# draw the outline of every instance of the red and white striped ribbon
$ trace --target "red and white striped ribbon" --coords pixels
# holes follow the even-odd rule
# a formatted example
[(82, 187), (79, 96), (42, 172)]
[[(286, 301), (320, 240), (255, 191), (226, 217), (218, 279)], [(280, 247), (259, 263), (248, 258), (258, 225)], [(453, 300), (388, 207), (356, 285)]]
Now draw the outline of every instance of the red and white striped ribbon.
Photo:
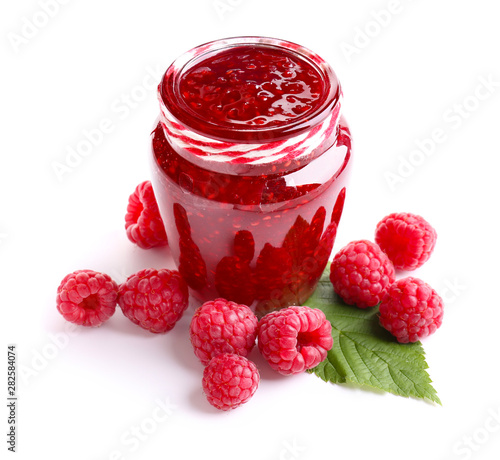
[(195, 133), (178, 122), (170, 113), (159, 94), (160, 110), (160, 117), (165, 135), (173, 147), (178, 153), (187, 152), (205, 163), (220, 164), (261, 165), (292, 160), (297, 160), (308, 156), (326, 141), (328, 141), (336, 130), (340, 116), (341, 99), (338, 101), (332, 111), (323, 122), (307, 131), (288, 139), (263, 143), (237, 143), (221, 141)]

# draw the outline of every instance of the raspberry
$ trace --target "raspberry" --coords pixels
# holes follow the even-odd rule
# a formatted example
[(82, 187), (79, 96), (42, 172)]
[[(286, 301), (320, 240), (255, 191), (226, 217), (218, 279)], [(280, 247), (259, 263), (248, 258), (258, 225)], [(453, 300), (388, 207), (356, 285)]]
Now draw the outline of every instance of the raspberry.
[(163, 333), (172, 329), (176, 323), (182, 316), (188, 305), (188, 286), (177, 271), (164, 269), (144, 269), (128, 277), (126, 281), (118, 289), (118, 302), (125, 316), (141, 327), (154, 333)]
[(415, 342), (435, 332), (442, 325), (443, 311), (443, 301), (434, 289), (420, 279), (409, 277), (398, 280), (389, 287), (379, 307), (381, 325), (395, 336), (400, 343)]
[(213, 301), (206, 302), (195, 311), (190, 326), (190, 338), (196, 355), (205, 366), (215, 356), (225, 353), (231, 353), (246, 357), (255, 344), (258, 325), (258, 319), (248, 306), (220, 298)]
[(161, 218), (151, 183), (150, 181), (144, 181), (136, 187), (135, 191), (129, 198), (125, 220), (125, 226), (127, 235), (130, 241), (135, 242), (140, 248), (147, 249), (167, 245), (168, 243), (163, 222)]
[(349, 305), (355, 305), (360, 308), (373, 307), (379, 303), (386, 289), (395, 279), (395, 273), (393, 265), (385, 253), (375, 244), (366, 240), (352, 241), (339, 251), (334, 258), (331, 265), (330, 279), (337, 294)]
[(80, 325), (87, 326), (99, 326), (113, 315), (115, 311), (117, 299), (117, 285), (108, 275), (91, 270), (78, 270), (67, 275), (61, 282), (57, 290), (56, 304), (58, 310), (67, 321)]
[(333, 345), (333, 339), (331, 333), (331, 325), (321, 310), (303, 306), (292, 306), (269, 313), (262, 318), (259, 323), (258, 340), (258, 348), (273, 369), (284, 375), (297, 374), (314, 367), (326, 358), (327, 352)]
[(235, 354), (225, 353), (212, 358), (203, 372), (202, 386), (209, 403), (218, 409), (226, 411), (237, 407), (247, 402), (254, 394), (258, 386), (260, 379), (259, 373), (255, 364), (244, 357)]
[(380, 247), (388, 256), (393, 263), (395, 268), (405, 270), (414, 270), (424, 264), (429, 258), (435, 246), (437, 235), (433, 227), (425, 220), (420, 216), (409, 213), (394, 213), (387, 216), (378, 223), (375, 234), (375, 240)]

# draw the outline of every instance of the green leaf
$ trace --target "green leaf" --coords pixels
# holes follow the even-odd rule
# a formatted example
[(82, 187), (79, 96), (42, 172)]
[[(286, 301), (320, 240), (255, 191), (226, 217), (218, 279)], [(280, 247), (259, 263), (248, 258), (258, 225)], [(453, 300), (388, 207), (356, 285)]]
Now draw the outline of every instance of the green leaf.
[(361, 385), (366, 385), (399, 395), (426, 399), (441, 404), (436, 391), (431, 384), (431, 380), (426, 370), (428, 366), (425, 360), (425, 354), (421, 343), (401, 344), (378, 323), (378, 307), (362, 309), (347, 305), (335, 294), (329, 279), (329, 273), (325, 271), (315, 292), (304, 304), (312, 308), (320, 308), (332, 325), (332, 335), (335, 343), (324, 361), (310, 371), (326, 381), (333, 383), (344, 383), (349, 382)]

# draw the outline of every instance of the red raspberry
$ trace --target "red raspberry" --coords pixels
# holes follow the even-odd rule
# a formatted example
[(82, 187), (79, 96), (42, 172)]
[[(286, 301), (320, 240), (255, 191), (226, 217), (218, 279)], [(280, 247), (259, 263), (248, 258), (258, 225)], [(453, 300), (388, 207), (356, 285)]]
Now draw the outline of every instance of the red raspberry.
[(379, 222), (376, 228), (375, 240), (380, 247), (388, 256), (393, 263), (395, 268), (405, 270), (413, 270), (424, 264), (429, 258), (435, 246), (437, 236), (436, 232), (432, 226), (420, 216), (409, 213), (394, 213), (387, 216)]
[(259, 322), (258, 341), (259, 350), (273, 369), (284, 375), (297, 374), (314, 367), (326, 358), (327, 352), (333, 347), (333, 339), (331, 333), (331, 325), (321, 310), (303, 306), (291, 306), (286, 308), (266, 314)]
[(143, 249), (147, 249), (167, 245), (168, 243), (163, 222), (161, 218), (151, 183), (150, 181), (144, 181), (136, 187), (135, 191), (129, 198), (125, 220), (125, 226), (127, 235), (129, 239)]
[(385, 253), (375, 244), (366, 240), (352, 241), (339, 251), (334, 258), (331, 265), (330, 279), (337, 294), (349, 305), (355, 305), (360, 308), (373, 307), (379, 303), (386, 289), (395, 279), (395, 273), (393, 265)]
[(67, 321), (80, 325), (87, 326), (99, 326), (113, 315), (115, 311), (117, 299), (117, 285), (108, 275), (90, 270), (78, 270), (67, 275), (61, 282), (57, 290), (56, 304), (58, 310)]
[(434, 289), (420, 279), (409, 277), (398, 280), (389, 287), (379, 307), (381, 325), (395, 336), (400, 343), (415, 342), (435, 332), (442, 325), (443, 311), (443, 301)]
[(154, 333), (163, 333), (170, 330), (182, 316), (188, 305), (188, 286), (177, 271), (164, 269), (144, 269), (128, 277), (126, 281), (119, 287), (118, 296), (118, 302), (125, 316), (141, 327)]
[(220, 410), (226, 411), (237, 407), (247, 402), (254, 394), (258, 386), (260, 379), (259, 373), (255, 364), (244, 357), (235, 354), (225, 353), (212, 358), (204, 370), (202, 384), (207, 399), (210, 404)]
[(223, 353), (231, 353), (246, 357), (254, 346), (257, 333), (258, 323), (257, 318), (250, 308), (245, 305), (239, 304), (222, 298), (206, 302), (195, 311), (190, 326), (190, 338), (196, 355), (205, 366), (213, 357)]

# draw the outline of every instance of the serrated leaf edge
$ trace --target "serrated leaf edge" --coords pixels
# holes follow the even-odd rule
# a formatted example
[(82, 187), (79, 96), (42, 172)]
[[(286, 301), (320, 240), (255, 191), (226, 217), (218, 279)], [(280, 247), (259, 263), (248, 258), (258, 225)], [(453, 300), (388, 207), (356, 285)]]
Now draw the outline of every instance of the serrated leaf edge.
[[(427, 390), (422, 384), (417, 383), (404, 372), (404, 369), (395, 369), (389, 363), (380, 353), (385, 354), (388, 353), (382, 350), (375, 351), (368, 348), (351, 337), (347, 335), (350, 332), (356, 335), (362, 335), (371, 336), (370, 334), (357, 331), (344, 331), (337, 328), (332, 322), (332, 335), (335, 339), (334, 328), (337, 333), (338, 339), (338, 345), (341, 352), (343, 360), (350, 370), (352, 375), (358, 379), (354, 370), (349, 363), (343, 350), (341, 349), (340, 340), (341, 335), (352, 341), (357, 354), (360, 360), (363, 364), (369, 375), (375, 379), (380, 385), (380, 387), (370, 383), (364, 379), (362, 381), (351, 379), (344, 371), (344, 377), (336, 367), (327, 357), (324, 361), (314, 368), (309, 370), (308, 373), (313, 373), (323, 380), (332, 383), (352, 383), (388, 392), (400, 396), (418, 398), (442, 405), (441, 401), (437, 394), (435, 388), (431, 385), (432, 381), (426, 369), (429, 367), (425, 359), (425, 352), (420, 341), (405, 345), (416, 347), (412, 354), (415, 361), (412, 362), (403, 356), (396, 355), (397, 357), (410, 364), (414, 365), (417, 360), (425, 382), (428, 386)], [(393, 384), (387, 388), (381, 388), (382, 384), (379, 379), (368, 366), (359, 351), (358, 346), (362, 347), (370, 353), (374, 354), (379, 359), (384, 362), (391, 377)], [(410, 392), (403, 388), (398, 383), (395, 378), (395, 373), (399, 373), (410, 382), (415, 391)], [(350, 315), (343, 312), (330, 315), (349, 319), (360, 320), (360, 316), (356, 314)], [(318, 296), (315, 303), (319, 303), (323, 302), (327, 307), (335, 303), (324, 297)], [(324, 289), (324, 277), (328, 276), (326, 270), (317, 288)], [(326, 375), (329, 368), (333, 369), (335, 380), (333, 380)], [(367, 316), (366, 321), (369, 322), (372, 318)], [(323, 309), (316, 305), (315, 308)], [(345, 305), (340, 302), (339, 305)]]

